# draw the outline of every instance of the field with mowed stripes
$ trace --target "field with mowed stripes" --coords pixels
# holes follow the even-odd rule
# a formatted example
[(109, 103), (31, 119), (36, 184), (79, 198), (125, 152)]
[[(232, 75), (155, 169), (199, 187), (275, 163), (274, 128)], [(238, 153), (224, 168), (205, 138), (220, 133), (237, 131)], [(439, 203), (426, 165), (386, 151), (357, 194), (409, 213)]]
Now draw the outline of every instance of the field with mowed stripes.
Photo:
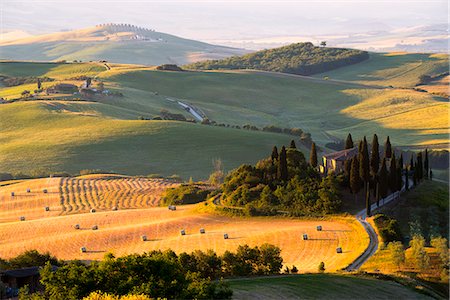
[(0, 190), (0, 223), (20, 220), (21, 216), (29, 220), (68, 214), (83, 213), (89, 212), (93, 209), (99, 211), (116, 209), (145, 208), (159, 205), (160, 196), (166, 188), (179, 185), (169, 180), (113, 176), (107, 176), (89, 176), (73, 178), (47, 178), (28, 180), (4, 186)]
[[(27, 250), (36, 249), (42, 252), (48, 251), (59, 258), (67, 260), (75, 259), (90, 260), (100, 259), (109, 251), (118, 256), (133, 253), (140, 253), (153, 250), (171, 249), (178, 253), (212, 249), (220, 254), (227, 250), (233, 251), (240, 245), (246, 244), (253, 246), (269, 243), (280, 246), (285, 264), (289, 266), (296, 265), (300, 272), (315, 272), (319, 263), (324, 261), (327, 271), (334, 271), (345, 267), (360, 255), (368, 245), (369, 239), (362, 226), (350, 217), (336, 217), (321, 219), (298, 219), (255, 217), (247, 218), (222, 216), (204, 210), (205, 204), (178, 206), (174, 212), (164, 207), (157, 207), (162, 193), (166, 188), (178, 185), (168, 180), (109, 176), (89, 176), (73, 178), (47, 178), (15, 182), (0, 187), (0, 258), (13, 257)], [(323, 231), (316, 231), (316, 225), (322, 225)], [(336, 253), (336, 247), (342, 247), (343, 253)], [(308, 234), (308, 240), (301, 239), (303, 234)], [(85, 254), (80, 251), (81, 247), (87, 248)], [(186, 235), (179, 234), (184, 228)], [(205, 229), (205, 234), (200, 233), (201, 228)], [(224, 239), (225, 232), (230, 239)], [(96, 209), (95, 213), (91, 213), (90, 209)], [(19, 220), (23, 216), (25, 221)]]

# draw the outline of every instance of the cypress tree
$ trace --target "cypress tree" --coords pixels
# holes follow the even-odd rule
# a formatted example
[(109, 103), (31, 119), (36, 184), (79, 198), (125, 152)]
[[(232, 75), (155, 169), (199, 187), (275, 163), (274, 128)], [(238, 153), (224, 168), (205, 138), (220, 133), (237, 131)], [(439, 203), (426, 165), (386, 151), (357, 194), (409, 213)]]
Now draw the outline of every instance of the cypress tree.
[(350, 185), (351, 191), (355, 196), (355, 203), (357, 200), (357, 195), (361, 188), (361, 180), (359, 172), (359, 161), (357, 157), (355, 156), (352, 160), (351, 166), (350, 177)]
[(272, 160), (273, 161), (277, 160), (279, 156), (278, 154), (278, 150), (276, 146), (274, 146), (272, 152), (271, 156)]
[(396, 172), (397, 167), (395, 155), (395, 153), (392, 153), (389, 175), (389, 187), (392, 193), (393, 193), (396, 191), (397, 187), (397, 170)]
[(369, 183), (370, 177), (370, 164), (369, 160), (368, 147), (366, 137), (364, 137), (363, 140), (362, 144), (362, 148), (359, 154), (359, 162), (360, 176), (363, 182), (364, 182), (365, 191), (366, 193), (367, 185), (368, 181)]
[(392, 147), (391, 145), (389, 136), (388, 136), (386, 141), (384, 149), (385, 151), (385, 157), (387, 158), (391, 158), (392, 154)]
[(426, 148), (425, 151), (424, 166), (425, 174), (425, 178), (428, 178), (429, 177), (428, 173), (429, 175), (429, 165), (428, 152)]
[(375, 133), (373, 137), (372, 146), (370, 160), (370, 165), (371, 175), (374, 177), (378, 174), (380, 162), (378, 137)]
[[(386, 163), (386, 158), (383, 158), (379, 174), (378, 178), (379, 186), (379, 194), (381, 198), (383, 198), (387, 197), (388, 193), (388, 173)], [(379, 207), (379, 199), (377, 199), (377, 204)]]
[(279, 179), (283, 181), (287, 181), (288, 177), (287, 160), (286, 154), (286, 150), (285, 146), (282, 146), (279, 157), (278, 172), (277, 171), (278, 179)]
[(396, 182), (396, 189), (397, 191), (401, 191), (403, 184), (402, 178), (403, 178), (402, 174), (403, 166), (403, 158), (401, 153), (401, 155), (397, 166), (396, 173), (397, 171)]
[(292, 149), (296, 149), (296, 145), (294, 140), (291, 140), (290, 144), (290, 148)]
[(316, 147), (315, 143), (313, 142), (311, 146), (310, 157), (310, 163), (312, 167), (316, 168), (318, 164), (317, 154)]
[(417, 184), (417, 168), (415, 167), (417, 167), (413, 162), (414, 167), (413, 168), (414, 171), (413, 176), (413, 185), (416, 186)]
[(417, 161), (415, 171), (416, 169), (417, 175), (417, 182), (420, 183), (420, 182), (423, 178), (423, 165), (422, 152), (419, 152), (417, 155)]
[(40, 90), (42, 86), (41, 81), (41, 80), (39, 77), (37, 80), (37, 89)]
[(345, 145), (345, 149), (350, 149), (354, 147), (354, 145), (351, 134), (349, 133), (347, 137)]
[(407, 167), (405, 167), (405, 189), (408, 190), (409, 190), (409, 177), (408, 179), (409, 175), (409, 171)]

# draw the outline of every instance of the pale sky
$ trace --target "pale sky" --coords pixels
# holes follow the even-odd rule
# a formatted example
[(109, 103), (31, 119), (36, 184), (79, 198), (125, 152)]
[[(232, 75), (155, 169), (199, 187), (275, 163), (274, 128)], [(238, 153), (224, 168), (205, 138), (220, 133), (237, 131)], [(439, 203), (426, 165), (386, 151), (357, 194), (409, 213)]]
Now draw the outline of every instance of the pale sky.
[(407, 27), (448, 23), (448, 5), (446, 0), (416, 1), (399, 0), (393, 1), (376, 0), (366, 1), (355, 0), (323, 1), (191, 1), (186, 0), (168, 1), (135, 0), (129, 1), (59, 0), (43, 1), (0, 0), (1, 10), (1, 26), (2, 32), (14, 29), (19, 29), (35, 34), (87, 27), (102, 23), (128, 23), (188, 38), (207, 41), (225, 39), (261, 38), (288, 35), (333, 34), (352, 32), (362, 32), (397, 29)]

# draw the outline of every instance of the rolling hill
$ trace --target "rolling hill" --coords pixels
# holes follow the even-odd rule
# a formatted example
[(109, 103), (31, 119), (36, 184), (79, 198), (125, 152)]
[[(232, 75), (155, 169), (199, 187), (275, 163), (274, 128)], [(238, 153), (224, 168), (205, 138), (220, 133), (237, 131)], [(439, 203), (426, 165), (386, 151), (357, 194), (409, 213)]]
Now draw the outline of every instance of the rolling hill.
[[(312, 134), (312, 139), (322, 146), (337, 139), (344, 139), (350, 131), (357, 138), (375, 133), (382, 139), (389, 134), (394, 146), (441, 148), (448, 149), (448, 101), (443, 97), (410, 89), (385, 87), (360, 83), (356, 80), (327, 79), (269, 72), (247, 70), (195, 72), (181, 72), (159, 71), (146, 66), (103, 63), (52, 63), (0, 62), (0, 75), (9, 77), (22, 76), (52, 77), (55, 81), (43, 82), (44, 88), (62, 82), (81, 84), (80, 76), (92, 76), (95, 87), (101, 81), (109, 91), (122, 93), (123, 97), (100, 97), (86, 101), (75, 101), (81, 96), (42, 93), (26, 101), (20, 100), (22, 90), (35, 90), (35, 83), (0, 88), (0, 97), (7, 99), (5, 104), (0, 104), (0, 171), (5, 172), (17, 172), (30, 173), (34, 170), (46, 168), (53, 171), (78, 172), (83, 169), (100, 169), (134, 175), (157, 173), (164, 175), (178, 174), (184, 178), (206, 178), (212, 169), (212, 159), (221, 158), (227, 171), (243, 163), (253, 163), (269, 154), (272, 146), (286, 144), (293, 138), (300, 145), (298, 136), (231, 128), (231, 126), (248, 124), (261, 127), (273, 125), (283, 128), (299, 128)], [(188, 103), (199, 109), (210, 119), (225, 126), (209, 126), (184, 122), (157, 120), (137, 120), (141, 117), (151, 119), (160, 115), (162, 109), (192, 118), (191, 114), (177, 102)], [(441, 61), (430, 58), (429, 63), (436, 63), (438, 69)], [(373, 65), (364, 72), (375, 72)], [(341, 69), (358, 67), (364, 62)], [(308, 153), (304, 146), (301, 151)]]
[(112, 62), (152, 65), (169, 64), (183, 64), (208, 59), (214, 59), (243, 54), (245, 50), (213, 45), (183, 38), (127, 24), (102, 24), (94, 27), (64, 32), (28, 37), (15, 40), (9, 40), (0, 43), (0, 59), (45, 61), (78, 60), (87, 61), (106, 60)]

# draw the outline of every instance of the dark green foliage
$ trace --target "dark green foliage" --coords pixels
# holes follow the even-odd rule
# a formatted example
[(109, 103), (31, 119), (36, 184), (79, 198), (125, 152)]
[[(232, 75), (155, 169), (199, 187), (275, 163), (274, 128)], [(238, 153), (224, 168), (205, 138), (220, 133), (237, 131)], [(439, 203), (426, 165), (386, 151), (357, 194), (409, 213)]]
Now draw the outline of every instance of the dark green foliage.
[(291, 140), (290, 144), (290, 148), (292, 149), (296, 149), (296, 145), (294, 140)]
[(172, 205), (191, 204), (198, 203), (206, 200), (206, 198), (209, 192), (208, 190), (203, 189), (196, 185), (192, 184), (188, 184), (184, 185), (174, 188), (170, 188), (166, 190), (164, 195), (161, 200), (163, 205)]
[(383, 198), (387, 197), (388, 193), (389, 184), (389, 180), (388, 176), (389, 176), (387, 169), (386, 162), (386, 158), (383, 158), (382, 163), (379, 174), (378, 178), (379, 190), (379, 194), (381, 198)]
[(389, 188), (391, 191), (392, 192), (396, 192), (397, 190), (397, 167), (395, 153), (393, 153), (391, 158), (389, 174), (389, 181), (388, 179), (389, 184)]
[(380, 235), (383, 240), (384, 243), (387, 243), (395, 241), (401, 241), (403, 240), (399, 225), (396, 219), (391, 218), (383, 214), (377, 214), (374, 218), (373, 220), (377, 227)]
[(359, 166), (360, 176), (363, 182), (366, 183), (370, 180), (370, 164), (369, 160), (368, 147), (366, 137), (364, 137), (362, 145), (362, 149), (360, 149), (359, 158)]
[[(233, 292), (224, 284), (210, 281), (214, 278), (207, 275), (219, 276), (222, 263), (222, 259), (212, 252), (204, 253), (200, 251), (190, 255), (184, 254), (178, 256), (171, 250), (163, 252), (154, 251), (140, 255), (136, 254), (116, 258), (111, 254), (106, 255), (104, 260), (86, 265), (80, 262), (71, 262), (53, 271), (48, 263), (41, 272), (41, 282), (44, 287), (44, 296), (49, 299), (81, 299), (94, 291), (100, 291), (116, 295), (143, 294), (153, 298), (184, 299), (200, 298), (205, 299), (229, 299)], [(195, 268), (192, 270), (185, 270), (190, 263)]]
[(185, 116), (181, 114), (176, 113), (172, 113), (166, 110), (161, 110), (160, 115), (160, 117), (164, 120), (172, 120), (181, 121), (185, 121), (187, 120)]
[(354, 147), (354, 145), (351, 134), (349, 133), (346, 140), (345, 145), (345, 149), (350, 149)]
[(362, 182), (361, 182), (359, 166), (359, 159), (355, 156), (352, 160), (350, 174), (350, 187), (352, 192), (355, 196), (355, 200), (357, 196), (357, 195), (361, 188)]
[(417, 155), (417, 163), (415, 169), (415, 170), (417, 173), (417, 179), (419, 183), (423, 178), (423, 170), (424, 168), (423, 163), (423, 159), (422, 152), (419, 152)]
[(187, 68), (204, 70), (221, 69), (252, 69), (288, 73), (303, 75), (309, 75), (323, 72), (359, 62), (369, 58), (368, 52), (349, 49), (316, 47), (311, 43), (306, 43), (298, 43), (278, 48), (260, 51), (241, 56), (236, 56), (220, 60), (210, 60), (196, 63), (186, 66)]
[(385, 158), (391, 158), (392, 154), (392, 147), (391, 145), (389, 136), (388, 136), (386, 141), (384, 149), (385, 153)]
[(231, 172), (225, 179), (222, 189), (222, 203), (229, 206), (237, 206), (244, 207), (244, 212), (248, 215), (273, 215), (280, 211), (288, 212), (292, 215), (311, 215), (336, 212), (340, 208), (341, 202), (339, 198), (338, 183), (334, 175), (321, 179), (316, 171), (307, 163), (303, 154), (296, 149), (290, 148), (286, 150), (287, 178), (283, 179), (279, 175), (280, 166), (284, 155), (280, 155), (279, 160), (274, 160), (270, 157), (259, 161), (255, 167), (248, 165), (243, 165)]
[(156, 68), (157, 70), (170, 71), (182, 71), (184, 70), (175, 64), (164, 64), (162, 65), (161, 65)]
[(375, 133), (373, 137), (372, 146), (370, 160), (370, 167), (371, 175), (374, 177), (378, 174), (380, 162), (379, 151), (379, 147), (378, 138), (376, 134)]
[(282, 146), (279, 157), (279, 161), (277, 173), (277, 178), (282, 181), (286, 181), (288, 178), (288, 170), (287, 163), (286, 150), (285, 146)]
[(313, 142), (311, 147), (310, 156), (310, 163), (312, 167), (316, 168), (318, 164), (317, 153), (316, 146), (314, 142)]
[(278, 150), (276, 146), (274, 146), (272, 150), (272, 154), (271, 155), (272, 161), (274, 161), (278, 160), (279, 155), (278, 154)]
[(425, 174), (425, 178), (428, 178), (429, 176), (429, 162), (428, 153), (428, 149), (425, 149), (424, 167)]
[(46, 77), (39, 77), (41, 78), (33, 77), (10, 77), (0, 76), (0, 80), (4, 85), (9, 87), (14, 86), (16, 86), (26, 84), (37, 83), (37, 89), (40, 90), (42, 86), (41, 82), (49, 82), (54, 81), (54, 79)]
[(42, 86), (41, 79), (39, 78), (37, 78), (37, 89), (40, 90)]
[(29, 250), (21, 254), (16, 257), (9, 260), (0, 260), (0, 270), (7, 270), (38, 266), (45, 266), (47, 262), (53, 265), (59, 265), (57, 258), (51, 255), (47, 251), (47, 253), (42, 254), (35, 250)]
[(403, 183), (403, 155), (401, 154), (397, 167), (396, 172), (397, 172), (396, 177), (397, 182), (396, 185), (396, 190), (399, 191), (402, 189)]

